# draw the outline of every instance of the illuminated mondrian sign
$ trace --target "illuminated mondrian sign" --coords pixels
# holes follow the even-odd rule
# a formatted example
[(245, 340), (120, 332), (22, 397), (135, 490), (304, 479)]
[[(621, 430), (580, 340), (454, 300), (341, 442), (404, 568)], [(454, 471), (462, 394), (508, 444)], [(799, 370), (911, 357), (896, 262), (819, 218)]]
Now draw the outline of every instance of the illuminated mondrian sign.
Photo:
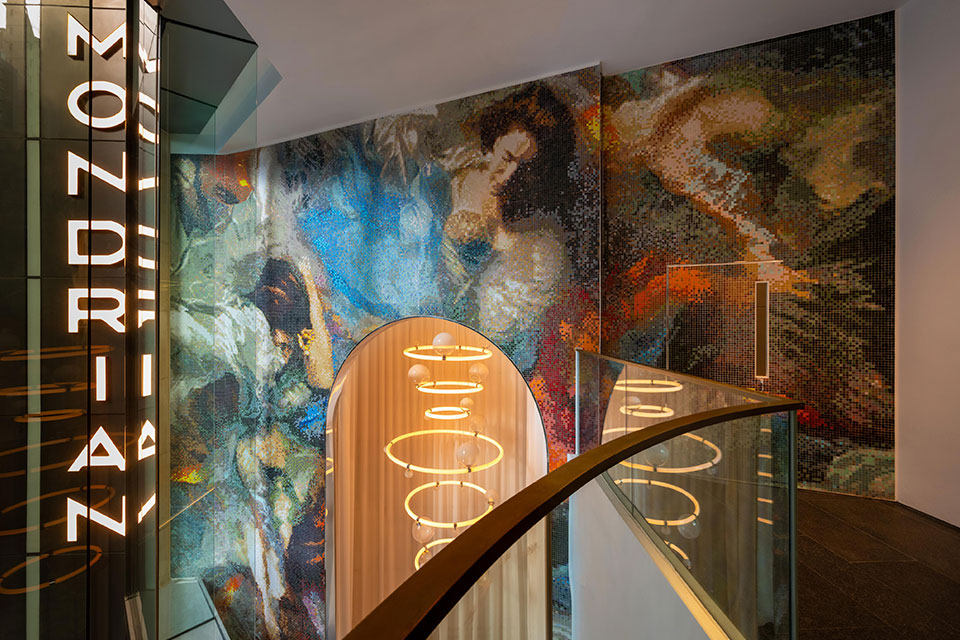
[[(157, 298), (156, 151), (158, 140), (158, 108), (155, 79), (158, 69), (155, 47), (156, 29), (150, 29), (151, 9), (144, 4), (138, 30), (128, 29), (126, 12), (117, 26), (118, 10), (104, 11), (85, 21), (67, 10), (61, 55), (88, 62), (89, 76), (62, 96), (65, 115), (88, 129), (88, 151), (67, 149), (58, 161), (66, 164), (65, 194), (89, 201), (86, 217), (66, 219), (64, 255), (69, 266), (81, 268), (87, 277), (86, 286), (67, 287), (65, 329), (68, 334), (113, 335), (113, 342), (125, 345), (120, 349), (107, 349), (103, 355), (91, 353), (91, 403), (104, 404), (120, 399), (123, 410), (123, 428), (111, 431), (105, 423), (111, 412), (91, 410), (90, 437), (67, 468), (69, 473), (82, 473), (89, 467), (102, 467), (128, 473), (132, 455), (139, 462), (156, 456), (155, 399), (157, 391), (155, 341), (142, 339), (155, 331)], [(122, 482), (113, 499), (98, 507), (66, 496), (66, 541), (77, 542), (82, 519), (124, 537), (130, 525), (126, 503), (136, 501), (136, 521), (141, 522), (156, 506), (156, 485)], [(129, 159), (131, 137), (136, 137), (137, 175), (131, 175)], [(136, 55), (135, 82), (130, 82), (129, 55)], [(119, 143), (110, 144), (110, 134), (123, 133)], [(140, 488), (141, 495), (126, 495), (129, 486)], [(123, 370), (123, 375), (110, 375), (114, 369)], [(123, 77), (116, 78), (119, 67), (125, 70)], [(130, 46), (132, 32), (137, 45)], [(143, 42), (154, 46), (150, 52)], [(131, 200), (130, 190), (138, 194)]]

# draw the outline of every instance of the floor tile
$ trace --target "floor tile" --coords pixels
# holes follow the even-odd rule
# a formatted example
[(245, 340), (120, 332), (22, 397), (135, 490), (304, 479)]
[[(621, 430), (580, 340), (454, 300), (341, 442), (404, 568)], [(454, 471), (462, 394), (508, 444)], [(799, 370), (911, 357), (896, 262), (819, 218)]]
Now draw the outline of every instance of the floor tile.
[(797, 541), (797, 550), (798, 558), (822, 574), (824, 569), (837, 570), (850, 564), (846, 561), (817, 542), (809, 536), (804, 534), (799, 534)]
[(811, 491), (799, 491), (800, 505), (812, 505), (863, 531), (948, 576), (960, 576), (960, 530), (891, 502)]
[(886, 626), (881, 620), (864, 608), (825, 579), (802, 560), (798, 565), (798, 621), (800, 629), (830, 629), (860, 627), (881, 627)]
[[(865, 563), (858, 563), (832, 570), (819, 570), (822, 577), (841, 592), (855, 602), (856, 606), (870, 612), (886, 624), (893, 627), (914, 627), (926, 629), (936, 629), (949, 626), (939, 617), (935, 608), (919, 605), (908, 597), (904, 589), (890, 586), (873, 577), (865, 567)], [(890, 563), (904, 565), (919, 564), (911, 561), (911, 563)]]
[(891, 502), (802, 490), (798, 496), (798, 589), (800, 638), (814, 640), (844, 640), (851, 638), (870, 640), (960, 640), (960, 530)]
[[(897, 635), (895, 637), (899, 640), (960, 640), (960, 633), (946, 627), (938, 628), (899, 627), (894, 629)], [(863, 635), (864, 640), (872, 637), (868, 635)]]
[(919, 562), (905, 563), (884, 563), (866, 563), (857, 566), (889, 587), (897, 590), (916, 606), (932, 611), (940, 619), (956, 631), (960, 631), (960, 583), (950, 579)]
[(823, 510), (808, 500), (802, 498), (798, 503), (798, 531), (814, 540), (838, 556), (849, 562), (866, 561), (906, 561), (914, 559), (830, 513)]
[(904, 640), (903, 632), (892, 628), (840, 628), (838, 629), (799, 629), (799, 640)]

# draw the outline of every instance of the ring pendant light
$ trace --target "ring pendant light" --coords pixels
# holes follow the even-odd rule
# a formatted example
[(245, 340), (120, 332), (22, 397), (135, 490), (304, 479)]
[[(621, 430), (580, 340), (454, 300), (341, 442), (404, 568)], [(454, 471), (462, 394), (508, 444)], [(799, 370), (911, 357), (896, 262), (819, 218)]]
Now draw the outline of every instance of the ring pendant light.
[(483, 390), (483, 386), (481, 382), (463, 381), (426, 381), (421, 382), (416, 385), (417, 390), (423, 393), (434, 394), (448, 395), (477, 393)]
[[(493, 467), (501, 461), (504, 455), (504, 449), (497, 441), (490, 437), (476, 432), (452, 429), (428, 429), (407, 433), (396, 437), (389, 442), (384, 448), (387, 457), (395, 464), (409, 470), (430, 474), (443, 475), (464, 474), (487, 469)], [(421, 437), (427, 435), (455, 435), (471, 437), (484, 441), (496, 447), (497, 454), (492, 460), (473, 466), (450, 468), (434, 468), (418, 465), (403, 461), (394, 454), (392, 450), (394, 445), (404, 440), (416, 437)], [(458, 484), (458, 481), (449, 481), (453, 484)]]
[(424, 555), (428, 553), (435, 547), (442, 544), (447, 544), (453, 541), (454, 538), (442, 538), (431, 541), (419, 549), (414, 559), (414, 564), (415, 570), (419, 571), (422, 565), (421, 561)]
[(463, 345), (453, 345), (443, 350), (451, 353), (440, 353), (438, 349), (432, 345), (417, 345), (412, 347), (408, 347), (403, 350), (403, 354), (407, 357), (419, 360), (461, 362), (486, 360), (492, 357), (492, 351), (488, 348)]
[(487, 490), (473, 483), (463, 481), (448, 480), (444, 481), (436, 481), (424, 484), (411, 491), (407, 496), (404, 502), (404, 507), (407, 513), (416, 523), (442, 529), (459, 529), (473, 524), (489, 513), (493, 508), (492, 501), (488, 500), (486, 509), (480, 515), (473, 518), (461, 521), (441, 522), (428, 519), (415, 513), (410, 506), (411, 499), (419, 493), (430, 488), (438, 488), (442, 486), (457, 486), (474, 490), (482, 495), (487, 496)]
[(428, 418), (436, 420), (459, 420), (469, 417), (471, 413), (469, 409), (459, 406), (438, 406), (425, 410), (424, 415)]

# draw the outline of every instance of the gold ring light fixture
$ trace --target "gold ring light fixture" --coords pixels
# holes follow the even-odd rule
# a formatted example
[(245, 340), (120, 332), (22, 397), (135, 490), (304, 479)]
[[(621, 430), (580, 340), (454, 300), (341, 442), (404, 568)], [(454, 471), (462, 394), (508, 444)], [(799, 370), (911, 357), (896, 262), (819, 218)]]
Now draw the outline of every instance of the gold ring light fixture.
[(417, 345), (405, 348), (403, 352), (404, 356), (417, 360), (434, 361), (466, 362), (486, 360), (493, 356), (490, 348), (457, 344), (456, 340), (450, 333), (442, 332), (434, 337), (431, 345)]
[(427, 543), (419, 549), (414, 559), (414, 564), (415, 570), (419, 570), (424, 562), (431, 557), (432, 549), (437, 546), (447, 544), (453, 541), (453, 538), (440, 538)]
[[(480, 486), (470, 482), (451, 480), (445, 480), (426, 483), (412, 490), (407, 496), (404, 502), (404, 507), (407, 513), (413, 520), (416, 525), (425, 525), (439, 529), (450, 529), (457, 530), (475, 523), (492, 510), (494, 506), (493, 496), (487, 490)], [(487, 505), (483, 513), (473, 518), (460, 521), (435, 521), (416, 514), (410, 506), (411, 499), (421, 492), (431, 488), (439, 488), (443, 486), (456, 486), (473, 490), (481, 494), (487, 498)]]
[[(385, 446), (384, 450), (388, 458), (394, 463), (408, 470), (431, 474), (442, 475), (464, 474), (487, 469), (493, 467), (501, 461), (504, 455), (504, 449), (497, 441), (490, 437), (480, 433), (454, 429), (428, 429), (408, 433), (394, 438)], [(411, 464), (400, 459), (392, 452), (393, 446), (404, 440), (429, 435), (457, 435), (484, 441), (494, 446), (497, 452), (494, 458), (484, 463), (473, 465), (466, 465), (456, 468), (434, 468)], [(459, 454), (464, 444), (457, 449)]]
[[(411, 478), (414, 472), (436, 475), (468, 474), (494, 467), (504, 458), (504, 448), (495, 439), (482, 433), (484, 422), (482, 418), (474, 415), (475, 402), (470, 396), (484, 390), (483, 381), (489, 373), (482, 361), (493, 357), (491, 348), (458, 344), (452, 335), (444, 332), (436, 335), (430, 345), (417, 345), (403, 349), (403, 356), (419, 361), (430, 361), (440, 363), (470, 363), (467, 380), (435, 380), (429, 368), (421, 362), (414, 363), (408, 370), (408, 377), (418, 392), (434, 395), (464, 395), (456, 406), (452, 403), (426, 409), (423, 414), (427, 419), (442, 421), (458, 421), (469, 419), (465, 429), (424, 429), (397, 436), (385, 445), (384, 452), (389, 460), (404, 469), (404, 477)], [(414, 566), (417, 571), (432, 555), (434, 548), (452, 541), (453, 537), (433, 539), (437, 529), (460, 530), (473, 524), (492, 510), (497, 501), (497, 494), (474, 483), (457, 480), (436, 480), (416, 487), (405, 497), (404, 508), (413, 521), (412, 536), (421, 545), (414, 558)], [(415, 495), (432, 488), (446, 487), (472, 490), (486, 497), (486, 509), (477, 517), (447, 522), (435, 521), (415, 513), (411, 507), (411, 502)], [(404, 461), (394, 453), (395, 446), (404, 440), (435, 435), (457, 436), (460, 440), (456, 448), (457, 467), (429, 467)], [(496, 449), (493, 457), (481, 462), (481, 441)]]
[(438, 406), (425, 410), (424, 415), (428, 418), (436, 420), (460, 420), (470, 416), (470, 410), (460, 406)]
[(423, 393), (448, 395), (477, 393), (483, 390), (483, 386), (481, 382), (465, 381), (437, 381), (427, 380), (416, 385), (417, 390)]
[(483, 347), (477, 347), (462, 345), (454, 345), (449, 354), (440, 354), (435, 346), (429, 345), (418, 345), (405, 348), (403, 352), (406, 357), (420, 360), (461, 362), (486, 360), (492, 356), (491, 350)]

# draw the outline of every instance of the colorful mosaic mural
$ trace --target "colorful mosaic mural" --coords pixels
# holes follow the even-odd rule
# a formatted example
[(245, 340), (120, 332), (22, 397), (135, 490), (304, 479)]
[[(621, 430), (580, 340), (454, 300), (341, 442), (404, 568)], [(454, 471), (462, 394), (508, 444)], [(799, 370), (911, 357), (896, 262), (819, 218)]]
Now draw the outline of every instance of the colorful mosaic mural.
[[(808, 403), (800, 417), (800, 481), (807, 486), (870, 496), (893, 498), (893, 441), (895, 162), (894, 17), (891, 13), (604, 78), (602, 95), (604, 152), (603, 347), (604, 353), (789, 396)], [(755, 282), (769, 282), (769, 377), (755, 378)]]
[(574, 445), (574, 348), (599, 348), (599, 69), (592, 68), (227, 157), (181, 156), (174, 159), (174, 236), (171, 260), (171, 525), (172, 575), (204, 579), (232, 638), (322, 638), (325, 623), (324, 536), (325, 410), (336, 371), (358, 341), (387, 322), (415, 315), (442, 316), (471, 326), (499, 345), (525, 376), (542, 411), (553, 466), (565, 460)]

